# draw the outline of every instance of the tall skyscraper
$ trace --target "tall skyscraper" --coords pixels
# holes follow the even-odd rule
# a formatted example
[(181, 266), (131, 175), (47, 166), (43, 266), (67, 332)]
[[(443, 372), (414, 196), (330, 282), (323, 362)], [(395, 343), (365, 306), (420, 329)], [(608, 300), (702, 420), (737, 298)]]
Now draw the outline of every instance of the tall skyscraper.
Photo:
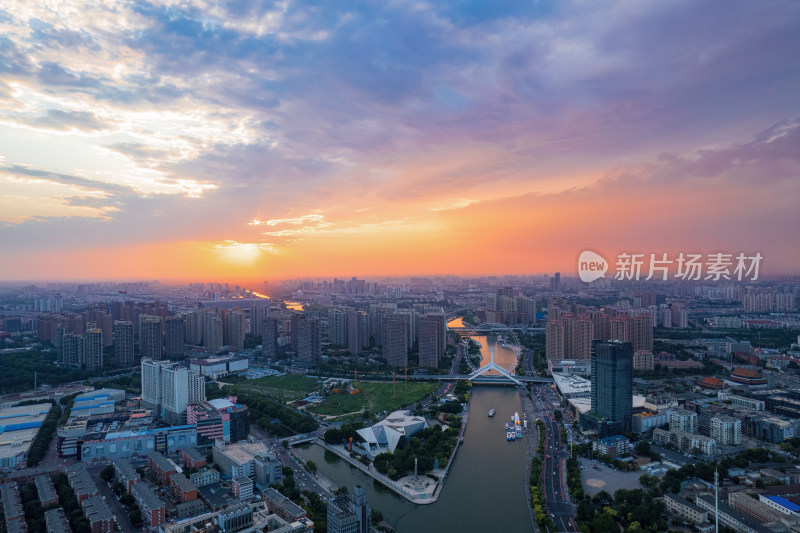
[(290, 320), (291, 338), (291, 351), (297, 354), (299, 351), (300, 325), (301, 321), (304, 319), (304, 315), (297, 313), (293, 313)]
[(328, 333), (330, 343), (335, 346), (342, 347), (347, 345), (347, 316), (344, 310), (336, 308), (331, 308), (328, 313)]
[(250, 314), (249, 318), (250, 322), (250, 333), (255, 336), (260, 336), (262, 331), (264, 321), (269, 317), (269, 312), (270, 308), (269, 304), (269, 300), (263, 301), (264, 300), (252, 305), (250, 309)]
[(180, 316), (172, 316), (165, 319), (165, 334), (164, 338), (165, 344), (165, 353), (168, 358), (180, 357), (185, 352), (185, 341), (184, 343), (185, 332), (183, 320)]
[(403, 367), (407, 366), (408, 349), (407, 338), (407, 323), (405, 319), (402, 315), (393, 314), (384, 317), (382, 323), (382, 336), (383, 340), (382, 349), (382, 353), (383, 357), (390, 366), (397, 367)]
[(237, 309), (228, 313), (225, 322), (225, 328), (223, 338), (223, 342), (233, 351), (239, 351), (243, 350), (243, 346), (245, 335), (245, 316), (243, 312)]
[(319, 321), (315, 319), (305, 318), (299, 321), (298, 328), (298, 342), (297, 361), (308, 365), (312, 365), (320, 361), (321, 349), (321, 345)]
[(202, 343), (203, 335), (203, 314), (199, 311), (186, 312), (183, 316), (184, 322), (184, 337), (185, 343), (196, 347)]
[(223, 327), (222, 320), (216, 313), (210, 312), (205, 312), (203, 315), (203, 345), (207, 351), (214, 353), (218, 352), (223, 345)]
[(262, 323), (261, 335), (262, 343), (262, 354), (265, 359), (276, 359), (278, 352), (278, 321), (271, 318), (266, 318)]
[(426, 367), (438, 368), (439, 363), (444, 354), (446, 342), (445, 333), (445, 319), (444, 315), (438, 314), (422, 316), (419, 320), (419, 366)]
[(114, 322), (113, 330), (114, 350), (114, 358), (115, 366), (119, 368), (129, 368), (134, 366), (134, 330), (132, 321), (122, 321), (118, 320)]
[(86, 370), (92, 370), (101, 369), (103, 366), (103, 353), (102, 330), (98, 328), (87, 329), (85, 336)]
[(139, 315), (140, 347), (141, 359), (149, 359), (158, 360), (162, 359), (162, 318), (158, 316), (146, 315)]
[(62, 337), (62, 344), (61, 348), (62, 352), (62, 363), (72, 366), (80, 367), (85, 364), (85, 339), (83, 334), (71, 333), (65, 333)]
[(590, 426), (597, 430), (600, 436), (618, 434), (631, 431), (633, 407), (632, 392), (633, 358), (633, 343), (625, 342), (593, 341), (591, 357), (591, 410), (588, 417), (582, 417)]
[(351, 311), (347, 313), (347, 340), (349, 351), (351, 355), (360, 355), (364, 346), (368, 343), (367, 332), (367, 318), (366, 313), (359, 311)]

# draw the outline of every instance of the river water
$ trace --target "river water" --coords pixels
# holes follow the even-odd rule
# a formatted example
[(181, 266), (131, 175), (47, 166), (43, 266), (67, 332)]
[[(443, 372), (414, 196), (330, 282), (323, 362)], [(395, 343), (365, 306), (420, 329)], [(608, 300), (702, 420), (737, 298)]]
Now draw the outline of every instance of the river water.
[[(522, 412), (519, 397), (515, 387), (475, 386), (471, 396), (469, 420), (463, 442), (457, 453), (438, 501), (428, 505), (415, 505), (386, 488), (376, 488), (373, 479), (315, 444), (299, 450), (304, 458), (313, 460), (322, 472), (339, 485), (347, 485), (351, 493), (354, 485), (359, 484), (364, 487), (370, 506), (381, 511), (387, 522), (401, 532), (423, 533), (430, 532), (484, 532), (495, 531), (532, 532), (525, 491), (525, 440), (507, 442), (504, 425), (515, 412)], [(490, 419), (487, 415), (491, 408), (496, 409), (496, 416)]]

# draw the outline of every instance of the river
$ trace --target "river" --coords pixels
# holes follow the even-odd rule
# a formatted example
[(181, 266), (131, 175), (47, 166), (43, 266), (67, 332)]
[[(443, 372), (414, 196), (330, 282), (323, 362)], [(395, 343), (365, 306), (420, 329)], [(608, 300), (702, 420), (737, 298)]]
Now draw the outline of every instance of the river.
[[(415, 505), (385, 488), (377, 488), (371, 478), (317, 445), (312, 445), (299, 449), (304, 458), (313, 460), (322, 472), (339, 485), (347, 485), (351, 493), (354, 485), (360, 484), (364, 487), (370, 506), (381, 511), (387, 522), (401, 532), (419, 533), (449, 531), (456, 532), (476, 532), (499, 531), (532, 532), (525, 491), (525, 441), (507, 442), (504, 425), (514, 413), (522, 411), (517, 390), (512, 387), (477, 386), (471, 391), (470, 416), (463, 443), (459, 449), (437, 502), (429, 505)], [(491, 419), (486, 414), (492, 408), (496, 409), (497, 415)]]

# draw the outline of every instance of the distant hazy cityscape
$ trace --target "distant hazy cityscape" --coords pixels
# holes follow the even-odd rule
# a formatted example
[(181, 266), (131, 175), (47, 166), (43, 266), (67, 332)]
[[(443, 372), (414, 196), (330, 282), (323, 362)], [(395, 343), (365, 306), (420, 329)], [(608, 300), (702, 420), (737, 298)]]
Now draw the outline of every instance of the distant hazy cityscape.
[[(308, 279), (246, 286), (223, 283), (196, 283), (174, 286), (153, 282), (5, 283), (0, 288), (2, 378), (0, 463), (5, 531), (311, 531), (390, 531), (404, 526), (394, 507), (405, 501), (416, 507), (447, 508), (448, 478), (468, 473), (474, 461), (461, 460), (460, 446), (486, 441), (490, 450), (523, 440), (513, 471), (497, 473), (528, 511), (504, 527), (540, 531), (662, 531), (676, 526), (711, 532), (717, 525), (735, 531), (792, 531), (800, 527), (800, 436), (800, 280), (788, 277), (745, 283), (595, 280), (592, 284), (558, 273), (538, 276), (443, 277), (392, 279)], [(514, 390), (487, 413), (470, 407), (492, 389)], [(349, 486), (332, 465), (350, 463), (359, 477)], [(384, 487), (379, 509), (372, 484)]]

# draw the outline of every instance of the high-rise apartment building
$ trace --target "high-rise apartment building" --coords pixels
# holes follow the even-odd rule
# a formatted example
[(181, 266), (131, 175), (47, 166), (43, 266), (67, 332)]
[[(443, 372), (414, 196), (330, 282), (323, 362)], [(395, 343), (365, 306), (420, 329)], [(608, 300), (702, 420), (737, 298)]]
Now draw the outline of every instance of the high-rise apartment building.
[(226, 314), (225, 329), (223, 341), (233, 351), (241, 351), (244, 345), (245, 331), (245, 316), (243, 312), (239, 310), (234, 310)]
[(351, 311), (347, 313), (347, 343), (349, 351), (351, 355), (360, 355), (364, 347), (368, 344), (367, 327), (367, 316), (365, 312), (361, 311)]
[(223, 345), (223, 325), (222, 320), (216, 313), (210, 312), (205, 312), (203, 315), (203, 345), (208, 352), (215, 353), (219, 351)]
[(264, 358), (271, 359), (276, 359), (278, 352), (278, 324), (277, 320), (270, 318), (266, 318), (262, 323), (261, 335), (262, 343), (262, 354)]
[(654, 370), (654, 357), (651, 351), (645, 350), (639, 350), (634, 353), (633, 360), (633, 366), (634, 370), (649, 371)]
[(92, 370), (101, 369), (103, 366), (103, 353), (102, 330), (98, 328), (87, 329), (85, 336), (85, 365), (87, 370)]
[(419, 366), (426, 367), (438, 368), (439, 363), (444, 355), (446, 344), (445, 319), (444, 315), (438, 314), (422, 316), (419, 321)]
[(390, 366), (397, 367), (403, 367), (407, 366), (408, 357), (407, 330), (407, 323), (403, 315), (393, 314), (384, 316), (382, 323), (382, 336), (383, 340), (382, 349), (382, 353), (383, 357)]
[(343, 347), (347, 345), (347, 315), (344, 310), (336, 308), (331, 308), (328, 313), (328, 330), (329, 340), (332, 345), (339, 347)]
[(117, 368), (129, 368), (133, 366), (135, 362), (134, 355), (134, 330), (132, 321), (122, 321), (118, 320), (114, 322), (113, 330), (114, 350), (114, 363)]
[(201, 311), (193, 311), (183, 314), (184, 324), (184, 337), (185, 343), (194, 346), (198, 346), (202, 343), (203, 335), (203, 317)]
[(64, 333), (61, 340), (61, 362), (71, 366), (82, 367), (85, 363), (85, 338), (83, 334), (71, 333)]
[(600, 436), (612, 435), (631, 431), (633, 407), (632, 381), (633, 361), (633, 350), (631, 342), (615, 342), (593, 341), (591, 357), (591, 409), (589, 415), (583, 418), (587, 425), (597, 430)]
[(185, 348), (185, 331), (183, 318), (179, 316), (172, 316), (165, 319), (165, 334), (164, 338), (165, 344), (165, 353), (168, 358), (174, 358), (183, 355)]
[(142, 372), (142, 400), (144, 407), (152, 409), (171, 424), (180, 424), (185, 423), (187, 405), (205, 401), (205, 381), (202, 375), (177, 364), (164, 361), (156, 361), (143, 359), (141, 364)]
[(298, 322), (298, 333), (297, 331), (298, 342), (297, 361), (310, 366), (319, 362), (321, 352), (321, 344), (319, 322), (317, 319), (304, 318)]
[(149, 315), (139, 315), (140, 347), (141, 358), (146, 359), (161, 360), (163, 355), (162, 342), (163, 330), (161, 317)]

